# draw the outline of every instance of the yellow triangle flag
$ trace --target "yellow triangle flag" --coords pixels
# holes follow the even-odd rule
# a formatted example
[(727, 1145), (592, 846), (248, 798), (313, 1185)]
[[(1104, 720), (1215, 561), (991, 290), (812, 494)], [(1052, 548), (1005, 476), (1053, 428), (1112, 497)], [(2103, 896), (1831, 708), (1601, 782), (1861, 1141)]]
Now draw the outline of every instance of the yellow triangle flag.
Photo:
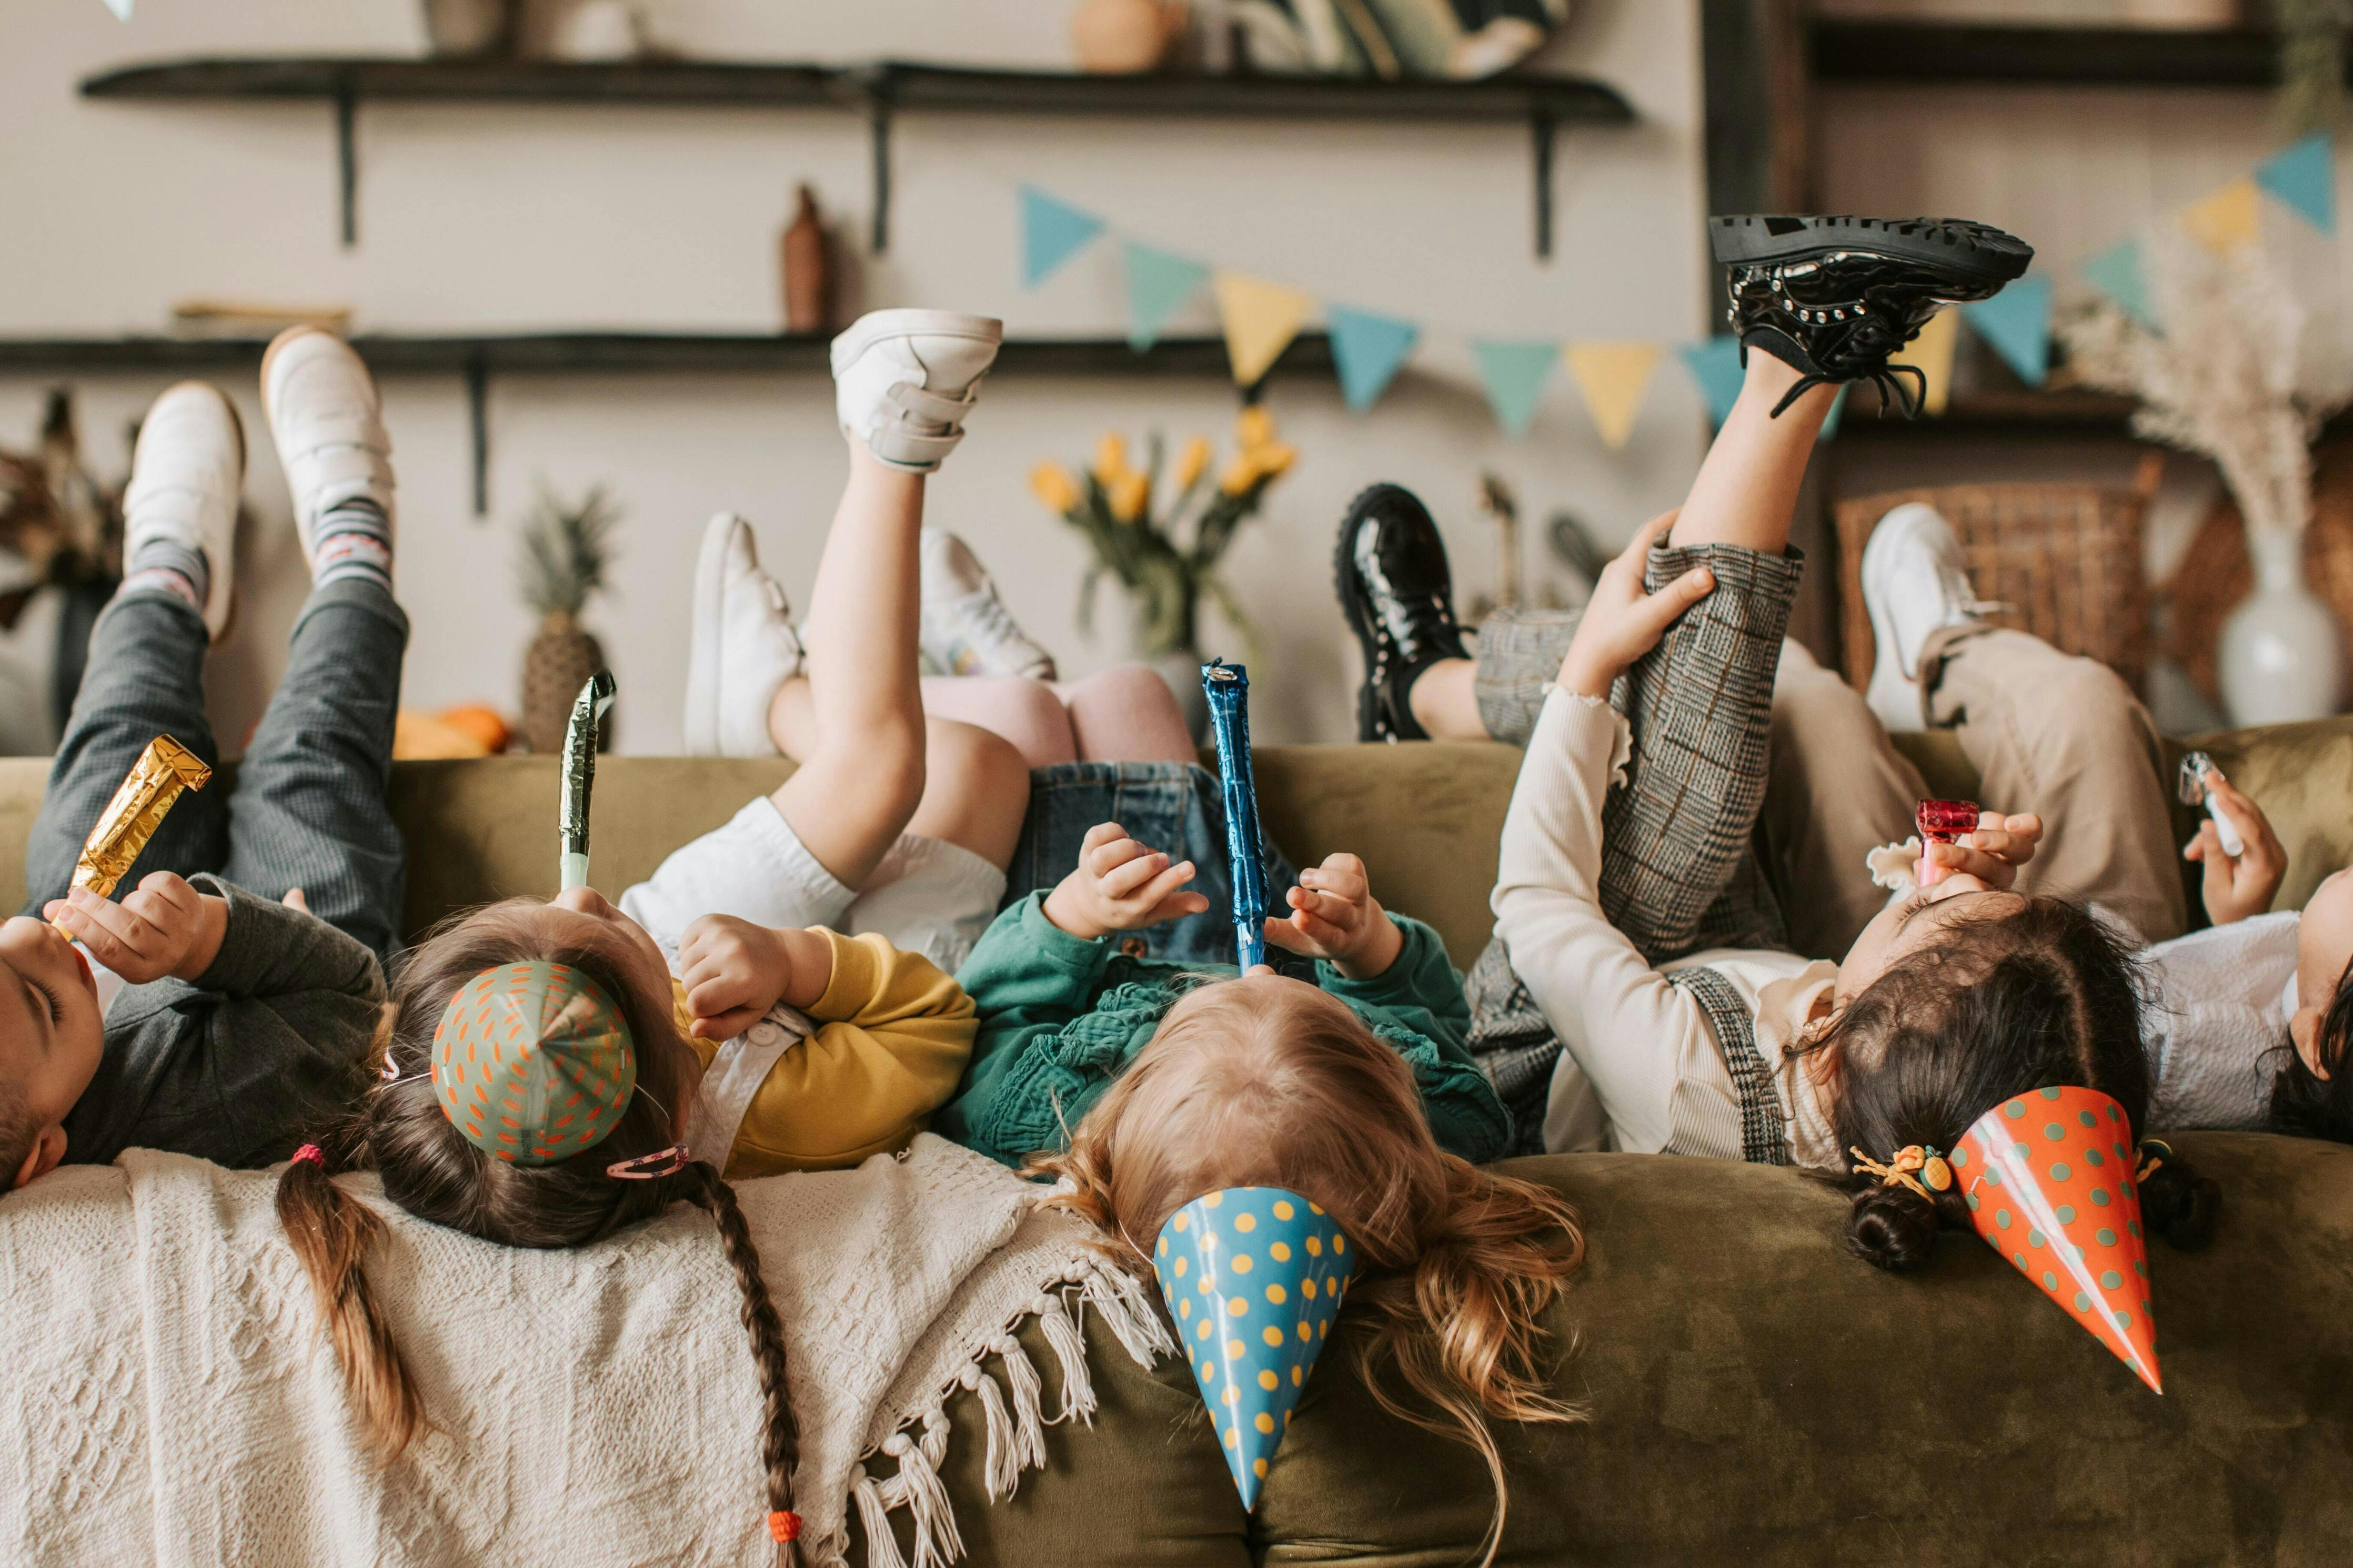
[(1923, 411), (1929, 416), (1942, 415), (1947, 407), (1957, 335), (1958, 310), (1947, 308), (1930, 319), (1913, 341), (1890, 357), (1892, 363), (1916, 366), (1924, 374)]
[(1662, 353), (1662, 345), (1652, 342), (1586, 342), (1568, 344), (1564, 351), (1565, 363), (1580, 389), (1596, 426), (1606, 446), (1612, 450), (1622, 448), (1628, 441), (1652, 372)]
[(2179, 217), (2184, 228), (2201, 244), (2218, 256), (2226, 255), (2257, 240), (2260, 219), (2259, 186), (2252, 176), (2242, 176), (2221, 187), (2219, 191), (2182, 210)]
[(1256, 384), (1265, 375), (1317, 306), (1313, 297), (1287, 287), (1244, 276), (1220, 272), (1214, 276), (1212, 288), (1221, 317), (1234, 381), (1244, 388)]

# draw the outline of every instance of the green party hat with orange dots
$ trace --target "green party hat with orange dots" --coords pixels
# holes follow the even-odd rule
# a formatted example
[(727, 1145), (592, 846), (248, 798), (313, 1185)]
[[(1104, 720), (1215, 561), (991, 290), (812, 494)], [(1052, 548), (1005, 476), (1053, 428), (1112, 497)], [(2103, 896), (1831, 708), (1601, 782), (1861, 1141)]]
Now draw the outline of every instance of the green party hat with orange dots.
[(434, 1033), (431, 1074), (440, 1109), (463, 1136), (493, 1157), (519, 1165), (545, 1165), (567, 1159), (600, 1143), (618, 1123), (635, 1091), (637, 1066), (630, 1031), (610, 995), (587, 974), (560, 963), (536, 961), (499, 965), (480, 972), (452, 995)]
[(1328, 1213), (1299, 1194), (1277, 1187), (1242, 1187), (1210, 1193), (1183, 1206), (1161, 1228), (1153, 1257), (1156, 1277), (1207, 1403), (1215, 1431), (1246, 1510), (1252, 1509), (1312, 1368), (1328, 1339), (1356, 1262), (1357, 1252)]
[(1979, 1118), (1952, 1153), (1950, 1163), (1966, 1196), (1976, 1229), (2000, 1254), (2124, 1361), (2151, 1389), (2162, 1394), (2130, 1124), (2118, 1102), (2102, 1092), (2080, 1087), (2052, 1087), (2007, 1100)]

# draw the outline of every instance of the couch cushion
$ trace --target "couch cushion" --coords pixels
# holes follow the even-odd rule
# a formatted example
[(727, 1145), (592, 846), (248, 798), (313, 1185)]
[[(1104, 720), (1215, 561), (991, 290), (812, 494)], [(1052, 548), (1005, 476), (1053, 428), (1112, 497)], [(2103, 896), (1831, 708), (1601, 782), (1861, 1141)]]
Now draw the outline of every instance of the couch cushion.
[[(1969, 1233), (1948, 1232), (1926, 1268), (1905, 1278), (1876, 1271), (1839, 1247), (1843, 1197), (1789, 1170), (1654, 1155), (1553, 1156), (1505, 1167), (1567, 1193), (1584, 1216), (1591, 1254), (1553, 1321), (1578, 1347), (1558, 1368), (1556, 1390), (1591, 1411), (1584, 1425), (1498, 1430), (1513, 1480), (1501, 1563), (1662, 1564), (1978, 1563), (2341, 1563), (2353, 1531), (2353, 1497), (2341, 1483), (2353, 1461), (2353, 1149), (2254, 1134), (2200, 1134), (2178, 1141), (2226, 1191), (2219, 1238), (2203, 1253), (2150, 1250), (2162, 1397)], [(1008, 1504), (983, 1506), (976, 1453), (960, 1443), (950, 1479), (976, 1564), (1113, 1561), (1230, 1563), (1243, 1518), (1180, 1363), (1144, 1374), (1103, 1335), (1090, 1352), (1106, 1409), (1091, 1434), (1055, 1432), (1050, 1465)], [(1493, 1491), (1471, 1452), (1381, 1412), (1335, 1351), (1319, 1363), (1249, 1531), (1258, 1561), (1458, 1568), (1486, 1528)], [(968, 1394), (954, 1412), (959, 1431), (979, 1429)]]

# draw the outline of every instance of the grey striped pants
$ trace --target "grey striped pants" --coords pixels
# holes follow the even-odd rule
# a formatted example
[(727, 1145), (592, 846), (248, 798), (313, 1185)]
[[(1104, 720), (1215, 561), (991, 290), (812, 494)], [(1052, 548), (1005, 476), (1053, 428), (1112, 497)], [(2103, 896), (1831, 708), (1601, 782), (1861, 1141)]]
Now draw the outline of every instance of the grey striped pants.
[[(1718, 583), (1613, 689), (1610, 700), (1632, 728), (1632, 752), (1624, 786), (1611, 791), (1605, 804), (1599, 895), (1604, 913), (1654, 965), (1708, 947), (1785, 948), (1786, 925), (1752, 844), (1764, 795), (1772, 695), (1783, 634), (1802, 577), (1803, 553), (1764, 554), (1725, 544), (1653, 550), (1645, 580), (1652, 591), (1704, 563)], [(1515, 1152), (1540, 1152), (1544, 1107), (1561, 1046), (1511, 969), (1500, 940), (1491, 940), (1467, 981), (1472, 1020), (1471, 1046), (1514, 1116)], [(1525, 746), (1577, 626), (1577, 612), (1505, 612), (1480, 626), (1476, 689), (1482, 719), (1494, 738)]]
[[(271, 900), (300, 886), (313, 913), (386, 958), (398, 942), (405, 877), (405, 848), (385, 801), (408, 619), (390, 594), (374, 584), (346, 579), (313, 592), (296, 620), (286, 671), (229, 784), (221, 779), (182, 795), (124, 880), (123, 892), (158, 868), (187, 876), (207, 871)], [(158, 592), (117, 598), (95, 624), (83, 680), (25, 852), (29, 915), (66, 891), (87, 834), (143, 749), (159, 734), (169, 734), (216, 767), (220, 751), (205, 711), (202, 677), (208, 641), (202, 617), (184, 602)]]

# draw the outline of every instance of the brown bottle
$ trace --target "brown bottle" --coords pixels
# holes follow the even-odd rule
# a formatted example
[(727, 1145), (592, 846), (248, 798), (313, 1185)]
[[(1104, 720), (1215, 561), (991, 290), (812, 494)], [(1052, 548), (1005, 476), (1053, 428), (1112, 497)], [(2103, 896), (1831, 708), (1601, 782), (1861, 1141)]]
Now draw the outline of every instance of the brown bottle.
[(794, 219), (784, 230), (780, 241), (786, 331), (794, 333), (821, 333), (832, 331), (835, 292), (832, 259), (828, 239), (809, 185), (802, 184), (797, 188), (797, 209)]

